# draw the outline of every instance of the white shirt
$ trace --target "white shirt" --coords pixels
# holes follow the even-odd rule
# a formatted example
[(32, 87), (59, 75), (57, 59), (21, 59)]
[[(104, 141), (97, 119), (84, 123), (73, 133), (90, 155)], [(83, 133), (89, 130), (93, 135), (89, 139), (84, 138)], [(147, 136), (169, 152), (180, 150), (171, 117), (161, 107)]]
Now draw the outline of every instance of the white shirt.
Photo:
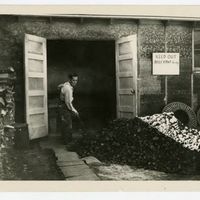
[(65, 82), (62, 87), (61, 90), (60, 97), (61, 101), (64, 101), (69, 110), (74, 111), (72, 112), (77, 112), (75, 108), (74, 108), (72, 104), (73, 98), (73, 88), (69, 82)]

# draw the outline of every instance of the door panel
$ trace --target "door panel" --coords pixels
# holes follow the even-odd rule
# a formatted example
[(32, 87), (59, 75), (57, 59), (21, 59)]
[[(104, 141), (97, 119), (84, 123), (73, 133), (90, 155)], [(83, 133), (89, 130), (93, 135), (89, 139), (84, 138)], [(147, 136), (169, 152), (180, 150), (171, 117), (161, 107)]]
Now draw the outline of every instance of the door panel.
[(37, 72), (42, 73), (43, 71), (43, 61), (41, 60), (31, 59), (31, 58), (28, 60), (29, 72)]
[(124, 37), (116, 41), (116, 69), (117, 91), (117, 117), (120, 118), (132, 118), (138, 115), (137, 106), (137, 39), (136, 35), (130, 35), (132, 36)]
[(36, 36), (25, 34), (24, 52), (25, 64), (25, 79), (26, 101), (26, 121), (28, 125), (29, 129), (29, 138), (34, 139), (42, 137), (48, 135), (48, 123), (47, 118), (48, 120), (47, 105), (47, 73), (46, 50), (46, 39)]
[(43, 108), (44, 106), (44, 98), (43, 100), (44, 96), (30, 96), (29, 99), (29, 108), (32, 109), (39, 108)]

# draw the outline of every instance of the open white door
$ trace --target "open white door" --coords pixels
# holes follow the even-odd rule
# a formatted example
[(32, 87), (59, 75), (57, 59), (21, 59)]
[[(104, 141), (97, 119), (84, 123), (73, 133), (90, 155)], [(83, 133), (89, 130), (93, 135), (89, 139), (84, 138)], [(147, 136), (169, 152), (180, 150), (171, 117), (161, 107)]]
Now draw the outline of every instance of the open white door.
[(137, 67), (138, 69), (137, 62), (137, 39), (136, 35), (130, 35), (132, 36), (123, 37), (116, 41), (116, 68), (117, 96), (117, 117), (120, 118), (132, 118), (138, 115), (137, 110)]
[(46, 44), (46, 40), (47, 39), (32, 35), (26, 34), (25, 35), (24, 50), (25, 56), (24, 54), (25, 62), (25, 86), (26, 108), (26, 123), (28, 124), (29, 132), (29, 138), (34, 139), (46, 136), (48, 133), (48, 128), (47, 97), (47, 77)]

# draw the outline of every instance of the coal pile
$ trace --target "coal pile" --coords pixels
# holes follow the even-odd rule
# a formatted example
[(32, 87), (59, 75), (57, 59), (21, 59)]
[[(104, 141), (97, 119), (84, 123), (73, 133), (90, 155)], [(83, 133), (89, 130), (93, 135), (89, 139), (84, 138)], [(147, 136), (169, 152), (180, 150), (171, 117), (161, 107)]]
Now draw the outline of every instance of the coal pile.
[(148, 116), (143, 118), (125, 119), (118, 119), (111, 122), (107, 127), (95, 134), (86, 135), (73, 146), (73, 150), (77, 151), (81, 157), (92, 155), (96, 157), (100, 160), (109, 163), (133, 165), (138, 167), (142, 167), (146, 169), (152, 169), (170, 173), (191, 174), (200, 174), (200, 165), (199, 140), (199, 132), (194, 129), (190, 129), (186, 127), (174, 117), (173, 113), (165, 113), (154, 116)]
[(146, 122), (151, 126), (155, 128), (160, 132), (170, 137), (176, 141), (180, 143), (186, 148), (193, 150), (200, 151), (200, 133), (197, 129), (189, 128), (188, 127), (183, 125), (174, 115), (174, 113), (165, 113), (161, 114), (156, 114), (151, 116), (141, 117), (142, 120)]

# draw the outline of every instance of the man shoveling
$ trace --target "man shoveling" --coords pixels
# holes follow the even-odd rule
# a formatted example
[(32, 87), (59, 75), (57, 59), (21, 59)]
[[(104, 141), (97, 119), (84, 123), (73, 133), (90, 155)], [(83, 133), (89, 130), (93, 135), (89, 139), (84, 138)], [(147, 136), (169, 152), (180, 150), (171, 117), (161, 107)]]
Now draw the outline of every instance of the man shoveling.
[(59, 105), (61, 125), (61, 133), (65, 144), (71, 142), (72, 138), (72, 118), (74, 117), (79, 118), (79, 114), (77, 110), (74, 107), (72, 103), (73, 101), (73, 90), (76, 85), (77, 85), (78, 79), (78, 75), (74, 73), (69, 75), (69, 81), (65, 82), (64, 84), (60, 84), (58, 87), (60, 90), (60, 105)]

